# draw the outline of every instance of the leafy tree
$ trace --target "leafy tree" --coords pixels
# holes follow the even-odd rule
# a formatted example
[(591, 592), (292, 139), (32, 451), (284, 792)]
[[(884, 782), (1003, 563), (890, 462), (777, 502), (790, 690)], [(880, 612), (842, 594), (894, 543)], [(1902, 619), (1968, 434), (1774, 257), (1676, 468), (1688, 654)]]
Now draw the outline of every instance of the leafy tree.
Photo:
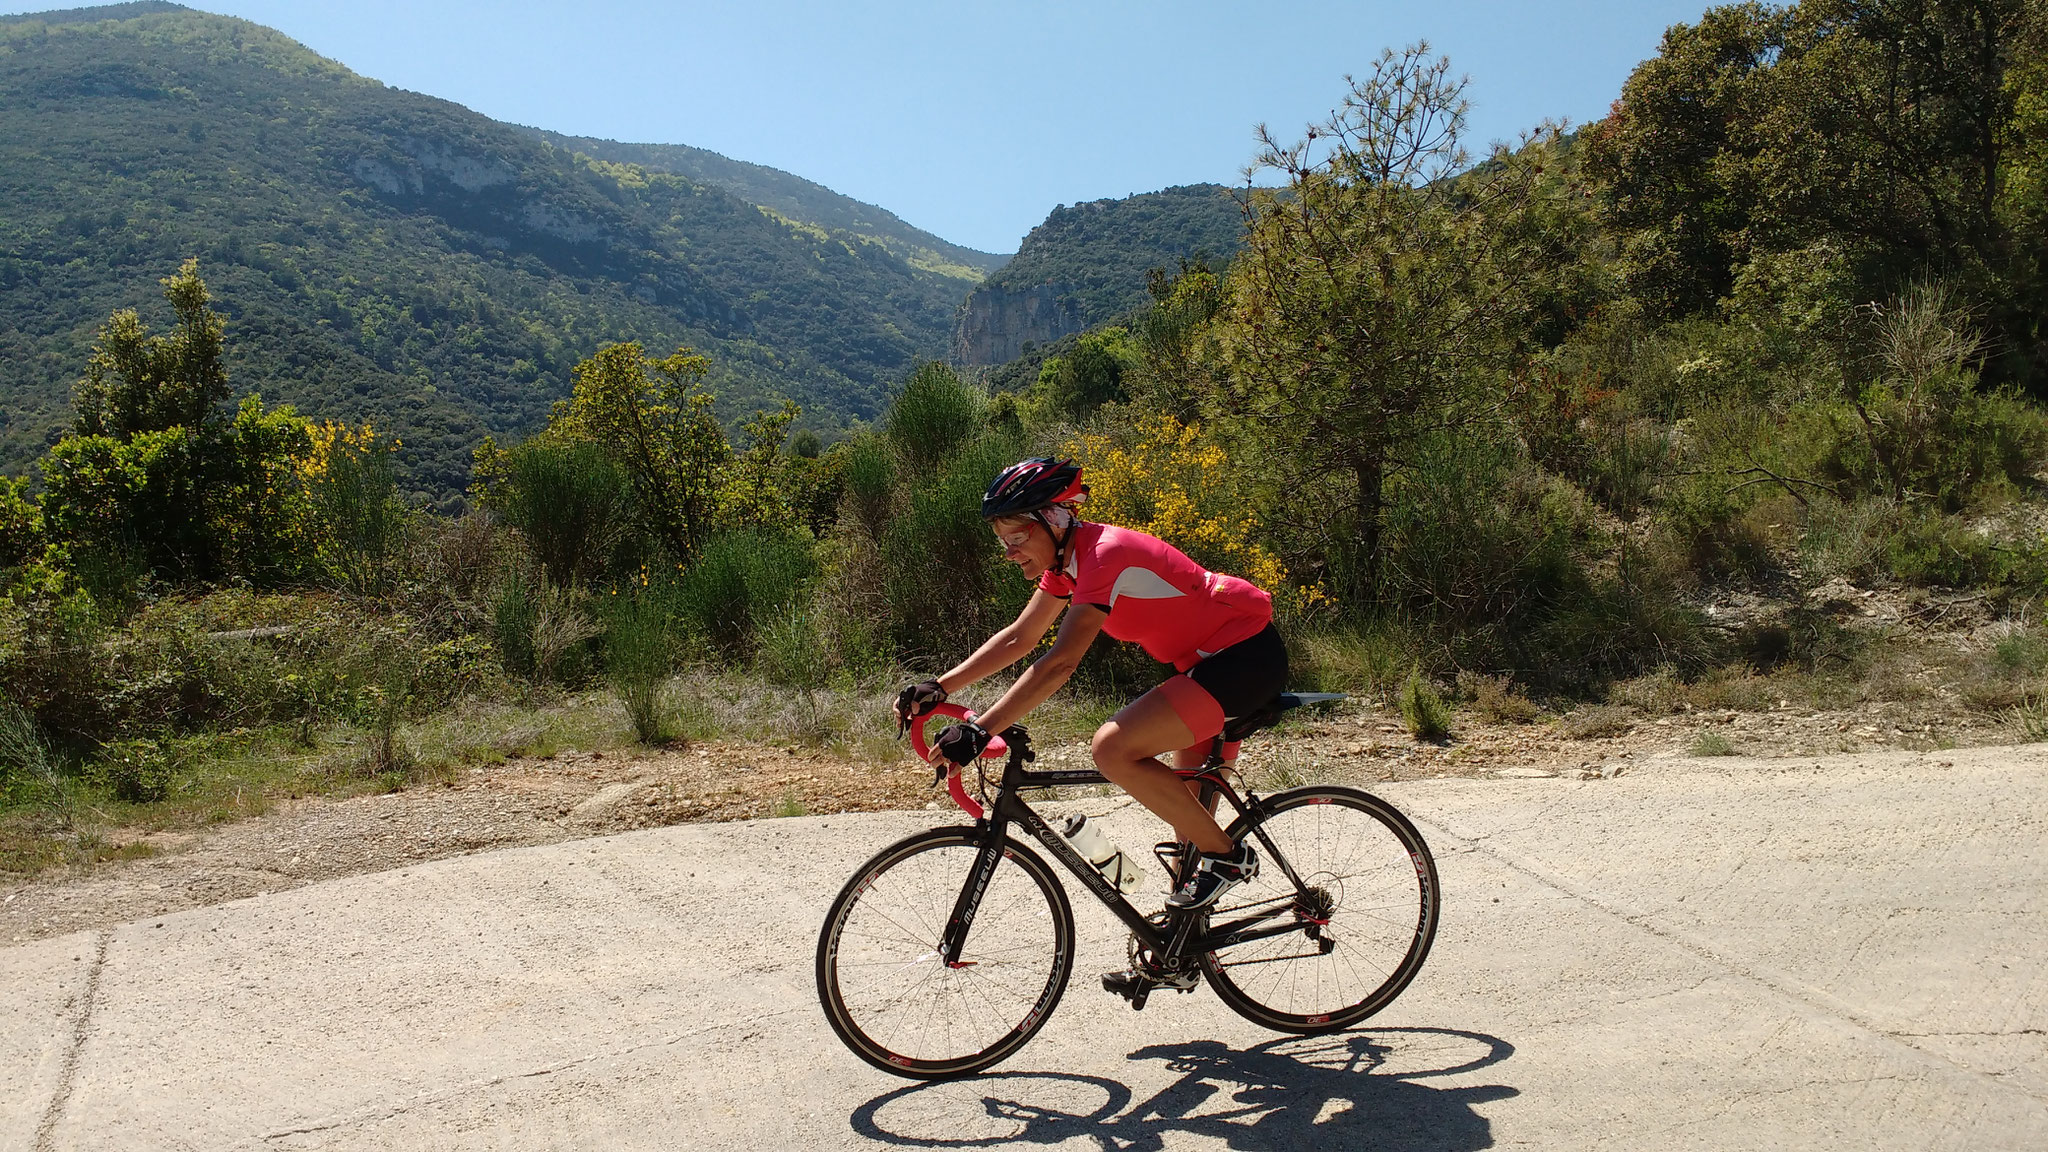
[(151, 335), (133, 311), (117, 312), (103, 328), (76, 395), (77, 431), (55, 443), (41, 463), (46, 489), (41, 511), (50, 536), (71, 546), (74, 561), (115, 574), (134, 565), (173, 580), (209, 580), (232, 576), (274, 580), (294, 573), (303, 557), (304, 507), (296, 470), (311, 448), (304, 422), (288, 407), (267, 411), (258, 398), (248, 396), (230, 417), (222, 405), (230, 393), (222, 360), (224, 324), (207, 306), (209, 297), (194, 261), (187, 261), (176, 275), (161, 282), (178, 315), (177, 329), (168, 336)]
[(0, 583), (8, 582), (10, 576), (33, 557), (41, 554), (44, 544), (44, 532), (40, 508), (29, 495), (26, 480), (0, 476)]
[(1147, 278), (1152, 304), (1140, 312), (1133, 323), (1139, 357), (1130, 386), (1146, 405), (1162, 411), (1184, 422), (1194, 420), (1201, 411), (1203, 399), (1214, 390), (1213, 368), (1215, 361), (1208, 326), (1223, 304), (1223, 277), (1205, 263), (1182, 260), (1178, 273), (1169, 273), (1163, 268), (1153, 269)]
[(230, 388), (223, 360), (225, 322), (209, 308), (210, 295), (199, 275), (197, 258), (186, 260), (177, 274), (161, 282), (178, 319), (173, 334), (153, 337), (133, 309), (118, 310), (101, 329), (85, 375), (75, 394), (78, 434), (128, 439), (138, 434), (182, 427), (196, 430), (220, 423)]
[(1122, 402), (1130, 398), (1125, 385), (1125, 372), (1136, 356), (1125, 328), (1112, 326), (1083, 334), (1068, 353), (1047, 360), (1041, 367), (1037, 385), (1048, 414), (1084, 420), (1104, 404)]
[(1387, 478), (1409, 465), (1412, 448), (1430, 431), (1469, 424), (1492, 408), (1489, 377), (1503, 364), (1506, 324), (1522, 309), (1518, 216), (1526, 211), (1539, 175), (1525, 157), (1507, 153), (1455, 180), (1469, 160), (1460, 140), (1466, 118), (1465, 81), (1420, 44), (1399, 54), (1387, 51), (1364, 79), (1351, 81), (1341, 107), (1292, 146), (1281, 146), (1262, 128), (1259, 164), (1285, 176), (1284, 188), (1249, 192), (1247, 243), (1230, 271), (1228, 296), (1216, 332), (1223, 368), (1218, 401), (1281, 482), (1273, 518), (1290, 523), (1336, 566), (1345, 599), (1363, 603), (1378, 591)]
[(1602, 181), (1608, 218), (1622, 237), (1626, 288), (1656, 318), (1704, 313), (1732, 295), (1751, 269), (1781, 279), (1798, 253), (1818, 280), (1839, 282), (1854, 303), (1882, 300), (1925, 275), (1948, 277), (1985, 302), (2015, 378), (2048, 368), (2036, 334), (2047, 287), (2013, 192), (2028, 183), (2024, 109), (2039, 80), (2027, 46), (2040, 43), (2048, 12), (2037, 0), (1805, 0), (1785, 8), (1749, 3), (1709, 9), (1697, 23), (1669, 29), (1658, 55), (1633, 72), (1611, 117), (1588, 132), (1590, 170)]
[(709, 361), (685, 348), (659, 360), (647, 357), (639, 343), (610, 344), (575, 367), (573, 396), (558, 404), (549, 432), (567, 438), (588, 440), (599, 446), (630, 477), (642, 525), (679, 563), (688, 564), (712, 528), (718, 510), (721, 478), (733, 455), (713, 411), (713, 397), (701, 388)]
[(1758, 73), (1767, 69), (1784, 46), (1788, 22), (1782, 11), (1756, 2), (1709, 9), (1695, 25), (1676, 24), (1667, 30), (1658, 55), (1636, 67), (1610, 117), (1587, 132), (1591, 165), (1601, 180), (1610, 221), (1623, 235), (1627, 290), (1656, 316), (1684, 315), (1708, 307), (1730, 292), (1744, 230), (1756, 214), (1748, 176), (1724, 155), (1742, 141), (1743, 124), (1757, 120)]
[(792, 506), (794, 470), (782, 450), (790, 425), (801, 412), (797, 405), (785, 400), (779, 410), (758, 412), (741, 423), (740, 432), (747, 446), (734, 455), (721, 491), (721, 520), (729, 527), (788, 528), (796, 522), (796, 513)]

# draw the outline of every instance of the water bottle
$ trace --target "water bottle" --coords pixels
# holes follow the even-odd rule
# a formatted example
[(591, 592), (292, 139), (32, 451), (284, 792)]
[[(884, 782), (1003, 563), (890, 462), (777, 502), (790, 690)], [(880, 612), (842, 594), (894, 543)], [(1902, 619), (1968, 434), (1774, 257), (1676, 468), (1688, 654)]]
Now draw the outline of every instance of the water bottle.
[(1142, 875), (1138, 863), (1114, 844), (1096, 823), (1089, 821), (1085, 815), (1077, 813), (1067, 817), (1061, 833), (1084, 858), (1088, 860), (1123, 893), (1131, 893), (1140, 886)]

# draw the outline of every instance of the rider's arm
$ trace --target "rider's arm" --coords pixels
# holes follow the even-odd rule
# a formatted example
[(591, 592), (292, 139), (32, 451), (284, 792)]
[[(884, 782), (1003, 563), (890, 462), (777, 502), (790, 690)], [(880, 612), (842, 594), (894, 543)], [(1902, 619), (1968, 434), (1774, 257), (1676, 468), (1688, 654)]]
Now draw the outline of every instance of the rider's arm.
[(977, 723), (989, 731), (998, 732), (1021, 719), (1047, 698), (1068, 680), (1107, 619), (1107, 613), (1091, 605), (1077, 603), (1067, 615), (1050, 650), (1031, 665), (998, 702), (977, 717)]
[(995, 634), (967, 659), (938, 678), (938, 682), (947, 693), (955, 693), (1016, 662), (1031, 651), (1066, 606), (1066, 600), (1037, 588), (1015, 621)]

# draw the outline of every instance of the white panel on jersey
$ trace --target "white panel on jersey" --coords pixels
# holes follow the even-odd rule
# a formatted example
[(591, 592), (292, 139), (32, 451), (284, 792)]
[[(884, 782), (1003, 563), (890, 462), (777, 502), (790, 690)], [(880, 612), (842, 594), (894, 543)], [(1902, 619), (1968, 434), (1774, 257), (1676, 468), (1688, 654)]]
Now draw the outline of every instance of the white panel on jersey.
[(1125, 569), (1118, 575), (1110, 593), (1110, 605), (1113, 610), (1119, 597), (1128, 596), (1138, 599), (1165, 599), (1184, 596), (1186, 594), (1152, 570), (1139, 566), (1132, 566)]

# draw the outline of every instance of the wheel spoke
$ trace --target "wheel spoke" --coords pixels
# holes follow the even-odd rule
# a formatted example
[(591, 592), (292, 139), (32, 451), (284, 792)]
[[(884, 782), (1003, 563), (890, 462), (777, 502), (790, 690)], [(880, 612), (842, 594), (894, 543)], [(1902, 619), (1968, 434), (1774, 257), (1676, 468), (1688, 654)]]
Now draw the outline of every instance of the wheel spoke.
[(1327, 950), (1288, 932), (1222, 948), (1206, 959), (1214, 987), (1227, 1003), (1250, 1018), (1273, 1027), (1307, 1030), (1354, 1022), (1383, 1006), (1411, 980), (1434, 934), (1436, 899), (1434, 866), (1417, 867), (1418, 859), (1427, 863), (1427, 848), (1409, 824), (1381, 800), (1348, 788), (1308, 788), (1266, 799), (1246, 820), (1255, 820), (1308, 891), (1297, 894), (1276, 862), (1265, 866), (1238, 911), (1273, 908), (1263, 919), (1291, 910), (1324, 909)]
[(941, 829), (892, 846), (863, 869), (864, 884), (847, 888), (835, 903), (820, 942), (820, 994), (834, 1028), (856, 1053), (885, 1070), (910, 1075), (956, 1074), (987, 1066), (1007, 1055), (1044, 1021), (1065, 985), (1071, 963), (1072, 922), (1063, 891), (1043, 862), (1017, 848), (1000, 858), (980, 901), (958, 965), (944, 963), (937, 951), (943, 928), (980, 852), (971, 832)]

